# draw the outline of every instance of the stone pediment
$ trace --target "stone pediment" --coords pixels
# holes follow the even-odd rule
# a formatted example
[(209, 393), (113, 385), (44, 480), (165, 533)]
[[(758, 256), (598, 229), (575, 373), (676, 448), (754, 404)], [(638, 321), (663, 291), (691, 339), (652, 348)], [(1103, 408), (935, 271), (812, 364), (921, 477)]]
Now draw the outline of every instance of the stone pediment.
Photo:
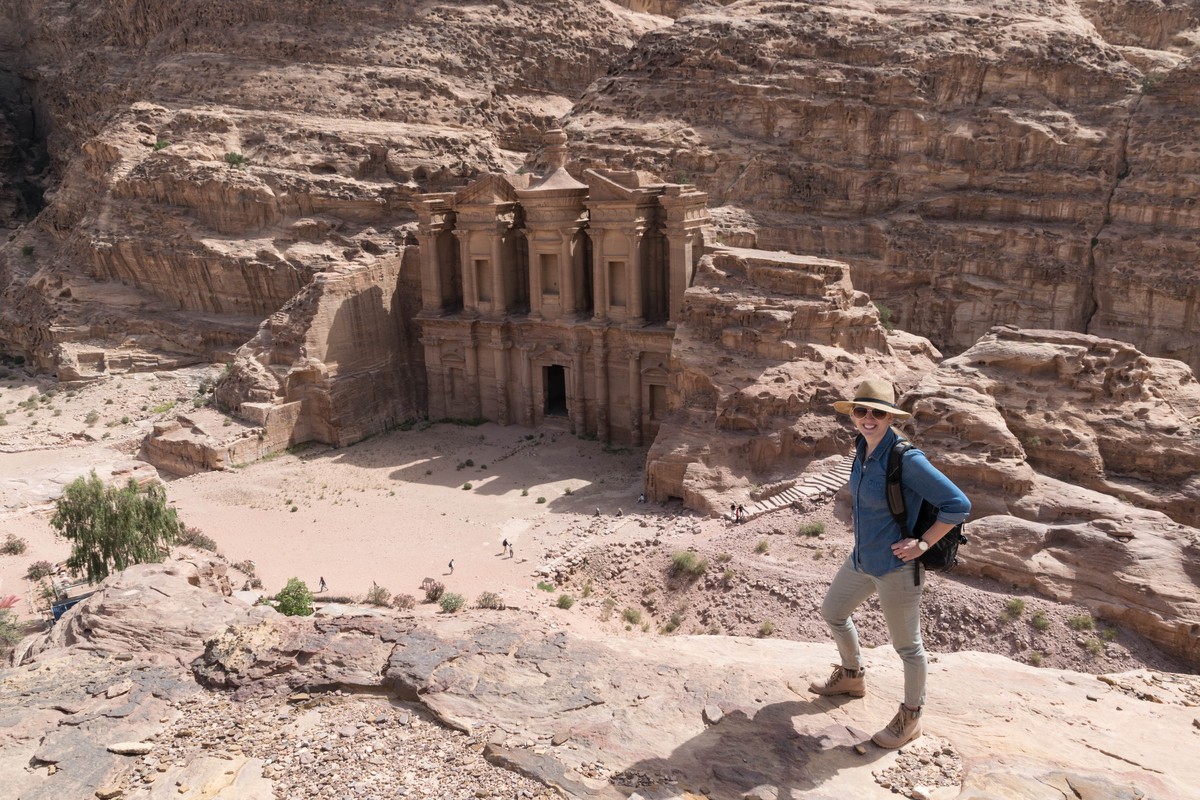
[(498, 205), (518, 202), (517, 190), (526, 188), (528, 181), (528, 175), (512, 175), (486, 174), (456, 193), (454, 197), (454, 204), (459, 207), (469, 205)]
[(621, 201), (636, 202), (649, 195), (657, 194), (661, 189), (661, 185), (648, 185), (643, 181), (647, 176), (643, 173), (632, 171), (620, 171), (587, 169), (583, 174), (589, 189), (589, 202)]

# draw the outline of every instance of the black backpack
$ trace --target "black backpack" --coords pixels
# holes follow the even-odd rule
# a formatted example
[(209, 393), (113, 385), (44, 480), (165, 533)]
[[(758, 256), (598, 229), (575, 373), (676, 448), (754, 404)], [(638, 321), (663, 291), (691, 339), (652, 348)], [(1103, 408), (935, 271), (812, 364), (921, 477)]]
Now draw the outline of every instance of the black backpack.
[[(924, 499), (915, 526), (911, 532), (907, 526), (905, 501), (902, 489), (902, 467), (904, 453), (912, 447), (911, 442), (900, 438), (894, 445), (889, 455), (887, 470), (886, 488), (889, 510), (905, 535), (912, 538), (920, 537), (936, 520), (939, 509)], [(963, 532), (963, 523), (954, 527), (917, 559), (927, 569), (948, 573), (958, 565), (958, 548), (969, 541)], [(919, 569), (914, 575), (915, 582), (919, 584)]]

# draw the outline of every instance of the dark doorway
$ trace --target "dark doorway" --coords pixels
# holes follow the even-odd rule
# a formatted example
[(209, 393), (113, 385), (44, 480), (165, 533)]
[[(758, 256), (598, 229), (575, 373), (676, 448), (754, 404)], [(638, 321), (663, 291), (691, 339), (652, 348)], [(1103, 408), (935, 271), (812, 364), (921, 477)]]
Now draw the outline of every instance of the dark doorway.
[(555, 365), (544, 367), (545, 401), (545, 416), (568, 416), (565, 371), (563, 366)]

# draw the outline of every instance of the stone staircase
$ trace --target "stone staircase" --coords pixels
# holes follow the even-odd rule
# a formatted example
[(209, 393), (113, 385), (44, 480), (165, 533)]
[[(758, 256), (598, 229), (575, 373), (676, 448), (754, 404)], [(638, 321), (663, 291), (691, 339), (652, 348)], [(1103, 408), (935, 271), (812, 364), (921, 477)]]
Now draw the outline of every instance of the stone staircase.
[(790, 486), (786, 486), (779, 491), (763, 498), (746, 509), (744, 519), (749, 520), (778, 509), (790, 507), (798, 501), (813, 500), (832, 495), (848, 482), (855, 452), (851, 451), (838, 462), (832, 469), (815, 472), (806, 472)]

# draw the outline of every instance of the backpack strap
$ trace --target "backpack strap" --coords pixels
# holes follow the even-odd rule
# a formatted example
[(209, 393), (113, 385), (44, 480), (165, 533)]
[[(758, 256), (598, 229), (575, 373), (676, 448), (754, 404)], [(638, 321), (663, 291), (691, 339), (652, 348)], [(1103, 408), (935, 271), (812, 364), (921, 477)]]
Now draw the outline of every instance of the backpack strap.
[[(886, 493), (889, 510), (904, 536), (908, 538), (914, 538), (906, 519), (906, 504), (904, 499), (902, 482), (903, 462), (904, 454), (913, 446), (908, 440), (901, 438), (896, 441), (889, 454), (886, 478)], [(914, 586), (919, 586), (922, 567), (922, 561), (918, 558), (915, 562), (914, 575)]]
[(886, 493), (889, 510), (895, 520), (906, 537), (913, 536), (906, 522), (906, 506), (902, 486), (903, 456), (912, 446), (908, 440), (898, 439), (889, 454), (886, 477)]

